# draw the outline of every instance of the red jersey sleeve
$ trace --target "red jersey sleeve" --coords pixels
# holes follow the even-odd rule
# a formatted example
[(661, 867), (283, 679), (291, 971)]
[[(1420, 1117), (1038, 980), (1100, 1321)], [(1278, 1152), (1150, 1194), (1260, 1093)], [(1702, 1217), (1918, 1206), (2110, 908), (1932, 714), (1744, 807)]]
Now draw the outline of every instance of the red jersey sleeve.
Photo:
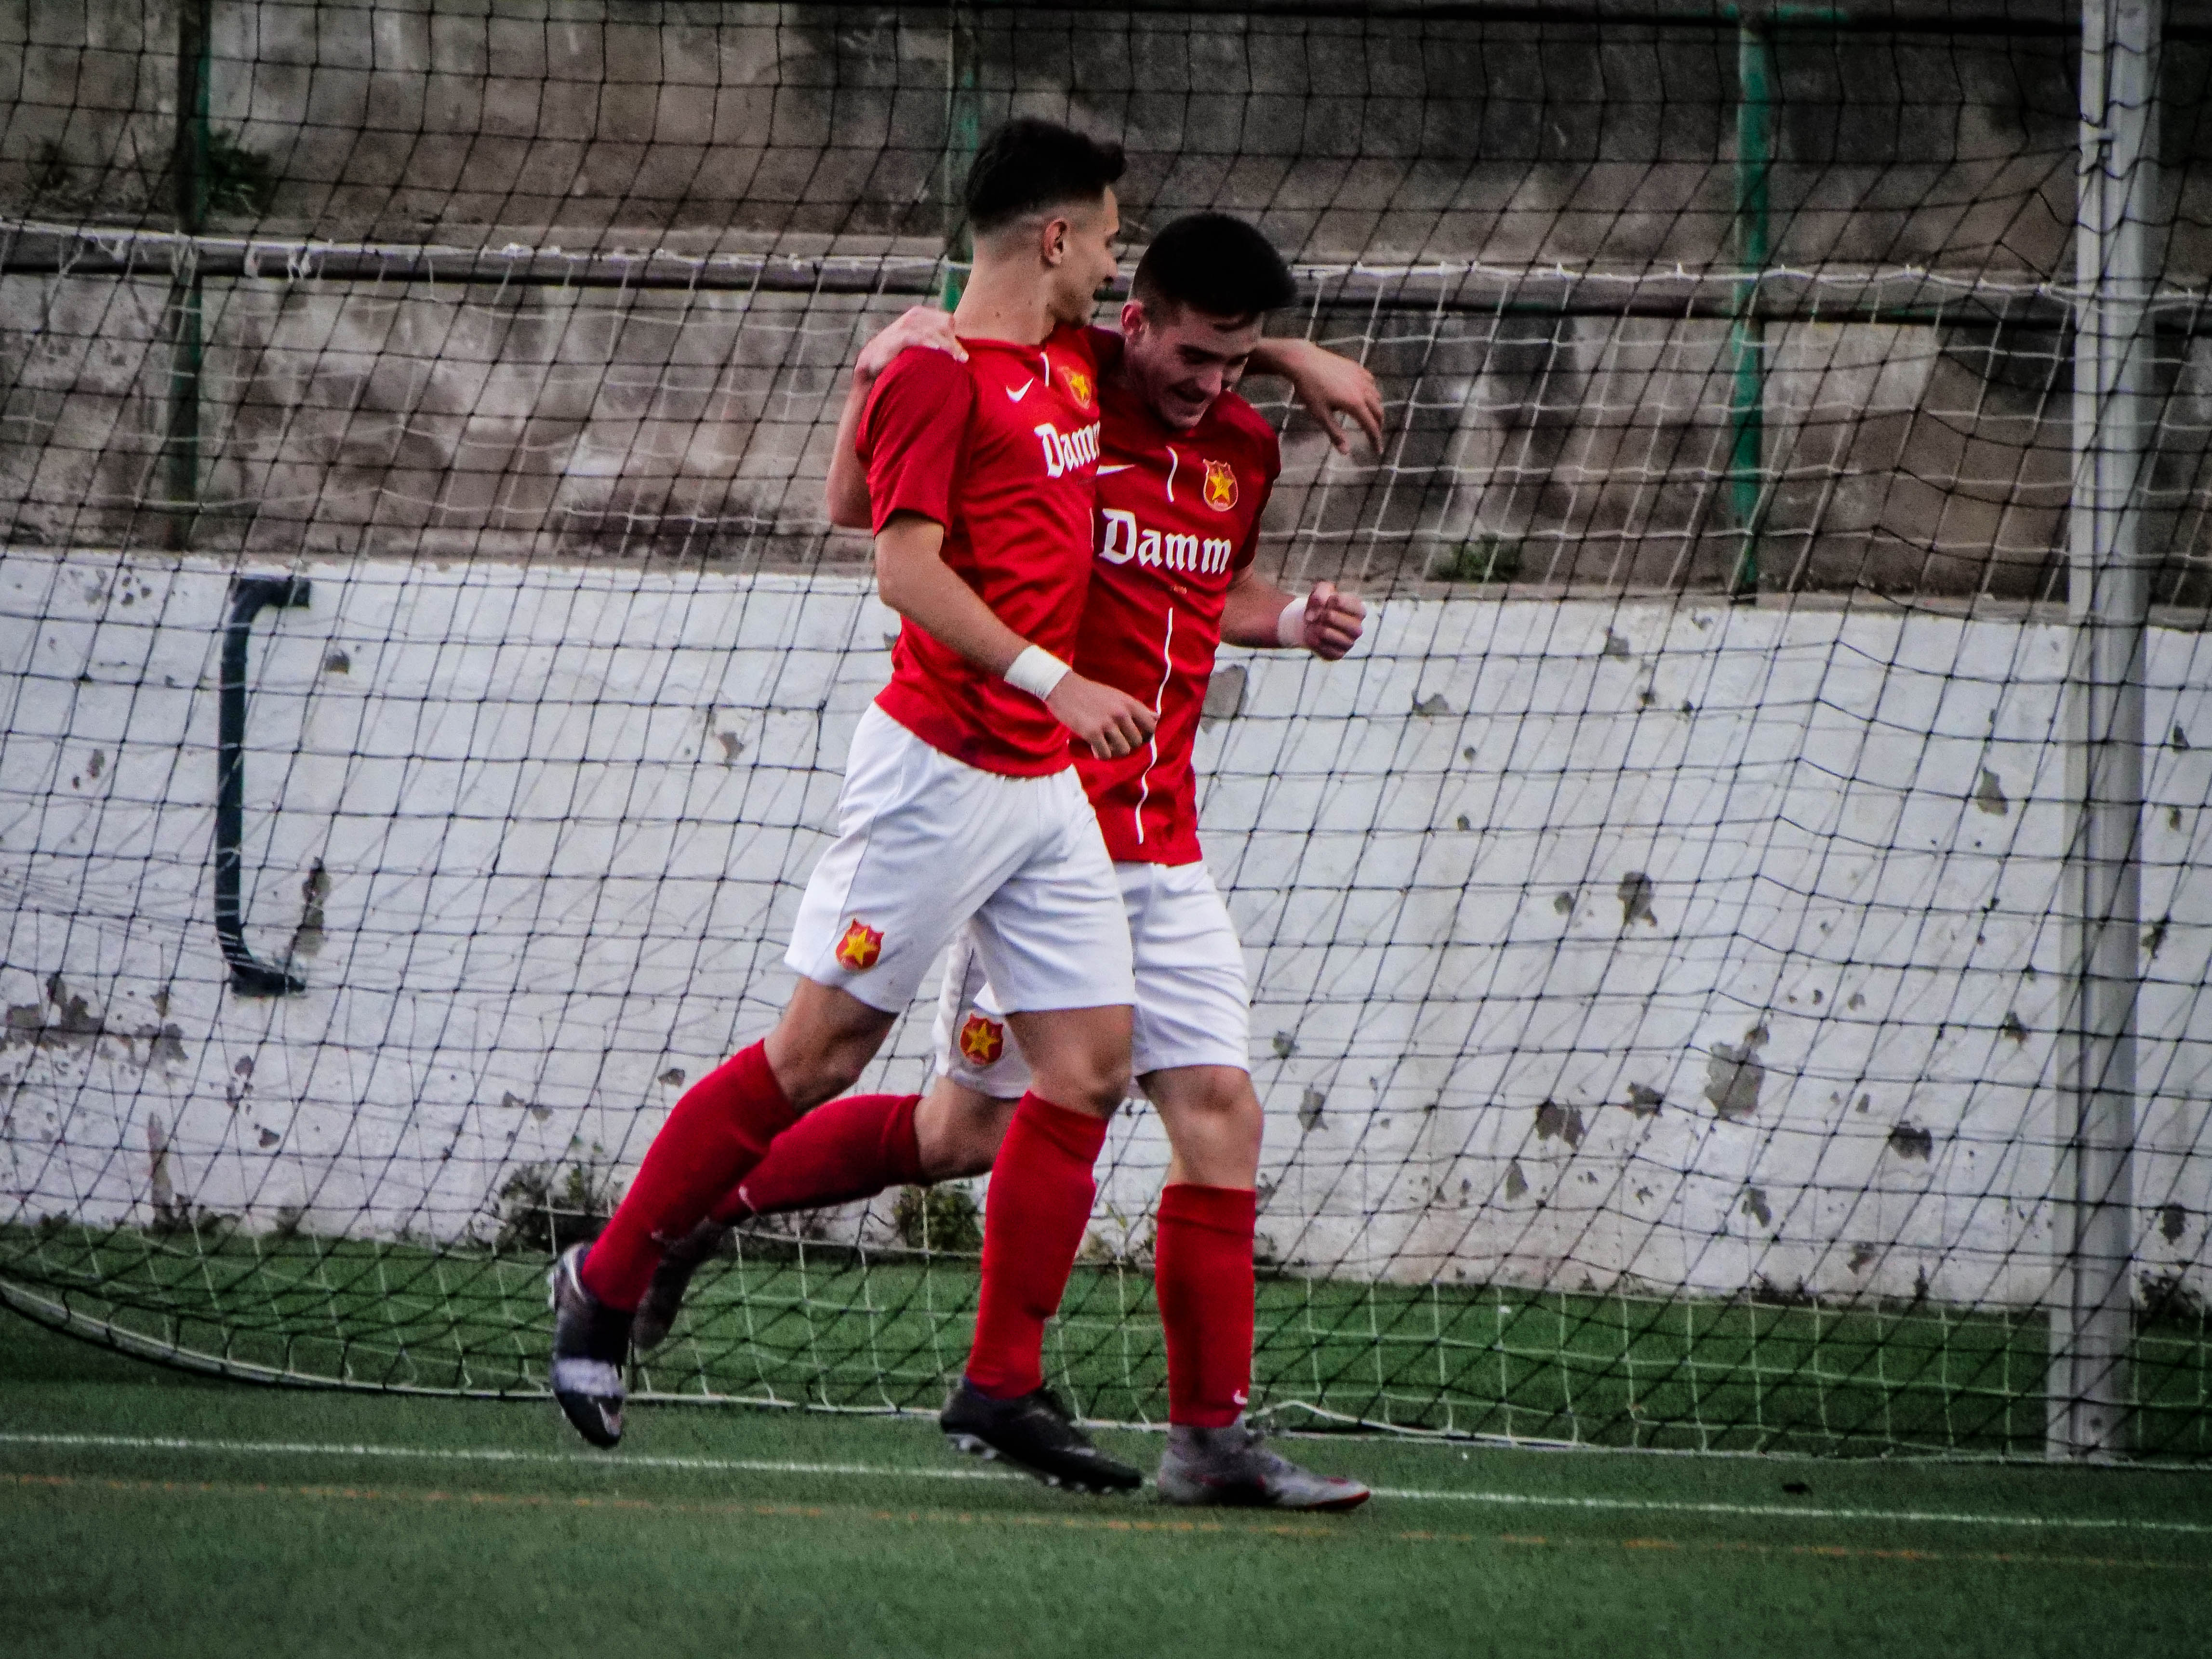
[(945, 351), (919, 349), (901, 353), (878, 379), (862, 419), (857, 450), (867, 468), (873, 529), (879, 533), (895, 513), (915, 513), (948, 528), (951, 525), (954, 498), (963, 471), (969, 418), (975, 402), (975, 382), (967, 367)]
[(1250, 416), (1248, 434), (1252, 447), (1251, 465), (1259, 476), (1257, 495), (1245, 537), (1231, 562), (1231, 570), (1241, 572), (1254, 564), (1259, 549), (1262, 519), (1282, 466), (1279, 434), (1252, 410)]

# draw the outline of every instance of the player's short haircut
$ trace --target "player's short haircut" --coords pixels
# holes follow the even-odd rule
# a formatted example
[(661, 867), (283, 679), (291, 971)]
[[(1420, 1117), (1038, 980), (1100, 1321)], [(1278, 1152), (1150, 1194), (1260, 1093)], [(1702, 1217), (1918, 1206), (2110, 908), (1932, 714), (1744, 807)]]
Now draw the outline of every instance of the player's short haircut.
[(1018, 117), (1006, 123), (985, 139), (969, 173), (964, 187), (964, 202), (971, 232), (986, 236), (1030, 216), (1075, 203), (1095, 204), (1123, 173), (1126, 161), (1121, 143), (1094, 139), (1067, 126), (1034, 117)]
[(1218, 212), (1200, 212), (1179, 218), (1164, 228), (1153, 240), (1139, 263), (1133, 281), (1133, 296), (1150, 310), (1178, 307), (1194, 309), (1210, 317), (1242, 322), (1290, 303), (1296, 296), (1295, 279), (1281, 255), (1261, 233), (1243, 220)]

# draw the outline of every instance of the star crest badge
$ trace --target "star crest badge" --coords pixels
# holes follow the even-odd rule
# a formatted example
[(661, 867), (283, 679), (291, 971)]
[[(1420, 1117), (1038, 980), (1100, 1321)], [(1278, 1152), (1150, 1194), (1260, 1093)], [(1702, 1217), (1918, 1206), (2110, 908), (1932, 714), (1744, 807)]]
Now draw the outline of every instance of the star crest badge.
[(860, 972), (872, 968), (879, 960), (884, 935), (881, 930), (870, 927), (855, 916), (836, 947), (834, 956), (840, 965), (851, 971)]
[(1004, 1028), (1000, 1023), (989, 1019), (979, 1013), (970, 1012), (958, 1034), (958, 1042), (962, 1056), (971, 1064), (981, 1066), (994, 1063), (1004, 1052)]
[(1235, 507), (1238, 499), (1238, 487), (1235, 471), (1229, 462), (1207, 459), (1205, 462), (1202, 495), (1207, 506), (1218, 512), (1227, 512)]

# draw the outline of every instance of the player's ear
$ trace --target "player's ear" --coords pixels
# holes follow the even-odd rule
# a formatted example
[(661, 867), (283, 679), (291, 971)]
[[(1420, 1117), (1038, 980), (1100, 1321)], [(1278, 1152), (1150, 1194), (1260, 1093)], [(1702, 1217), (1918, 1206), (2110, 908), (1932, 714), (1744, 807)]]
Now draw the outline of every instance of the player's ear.
[(1064, 261), (1067, 254), (1072, 227), (1068, 218), (1055, 216), (1046, 218), (1040, 229), (1038, 249), (1043, 264), (1048, 268), (1057, 267)]
[(1132, 298), (1125, 301), (1120, 314), (1121, 331), (1125, 337), (1133, 339), (1140, 336), (1149, 321), (1144, 306), (1140, 301)]

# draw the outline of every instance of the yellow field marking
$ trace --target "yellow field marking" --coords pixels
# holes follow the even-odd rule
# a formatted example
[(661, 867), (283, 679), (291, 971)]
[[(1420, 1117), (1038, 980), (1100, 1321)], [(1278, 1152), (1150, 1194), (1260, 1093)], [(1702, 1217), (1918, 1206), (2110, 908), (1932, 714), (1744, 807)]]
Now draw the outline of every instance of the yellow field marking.
[[(404, 1489), (316, 1485), (232, 1484), (0, 1472), (0, 1488), (185, 1497), (301, 1498), (312, 1500), (555, 1510), (572, 1510), (656, 1515), (999, 1527), (1056, 1531), (1231, 1536), (1586, 1550), (1609, 1540), (1576, 1537), (1408, 1529), (1378, 1530), (1352, 1517), (1330, 1522), (996, 1513), (935, 1510), (895, 1510), (736, 1501), (692, 1501), (601, 1496)], [(2005, 1552), (1958, 1552), (1823, 1544), (1790, 1544), (1637, 1537), (1610, 1541), (1623, 1551), (1814, 1558), (1843, 1561), (2212, 1573), (2212, 1561), (2071, 1556)]]

